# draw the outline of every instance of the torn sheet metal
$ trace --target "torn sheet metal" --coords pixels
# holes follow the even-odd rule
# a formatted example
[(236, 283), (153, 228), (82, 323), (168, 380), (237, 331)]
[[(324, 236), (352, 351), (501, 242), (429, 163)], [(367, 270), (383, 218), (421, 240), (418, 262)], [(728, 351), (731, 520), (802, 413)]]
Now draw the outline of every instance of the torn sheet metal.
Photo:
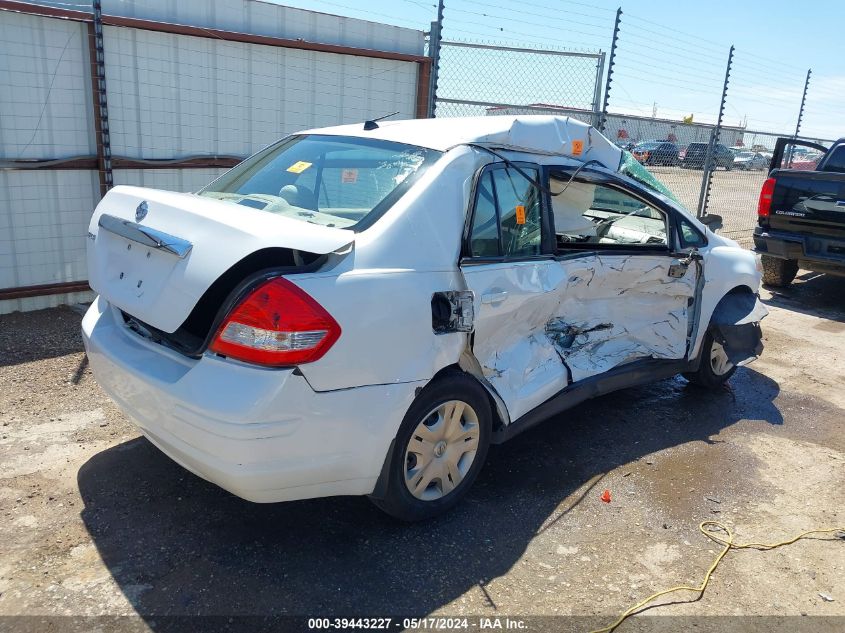
[(681, 278), (670, 277), (671, 259), (664, 256), (598, 256), (566, 262), (569, 273), (565, 285), (561, 288), (562, 300), (554, 316), (545, 323), (546, 334), (569, 369), (574, 382), (641, 358), (677, 359), (686, 356), (690, 301), (695, 292), (695, 269), (691, 266)]
[(507, 404), (511, 419), (516, 419), (570, 384), (640, 358), (680, 359), (686, 356), (688, 327), (696, 284), (696, 269), (691, 265), (682, 278), (670, 278), (669, 269), (674, 260), (664, 255), (589, 255), (568, 260), (518, 263), (496, 268), (467, 268), (464, 272), (469, 286), (479, 297), (493, 288), (507, 297), (497, 304), (482, 304), (478, 309), (473, 351), (483, 370), (485, 377)]
[(722, 344), (729, 359), (734, 365), (741, 366), (749, 363), (759, 357), (763, 351), (762, 334), (759, 322), (768, 314), (768, 310), (758, 297), (750, 292), (732, 292), (725, 296), (716, 307), (711, 318), (711, 325), (718, 341)]
[(769, 312), (766, 306), (760, 301), (758, 296), (748, 292), (732, 292), (723, 297), (717, 305), (711, 318), (711, 323), (722, 325), (742, 325), (750, 323), (760, 322)]

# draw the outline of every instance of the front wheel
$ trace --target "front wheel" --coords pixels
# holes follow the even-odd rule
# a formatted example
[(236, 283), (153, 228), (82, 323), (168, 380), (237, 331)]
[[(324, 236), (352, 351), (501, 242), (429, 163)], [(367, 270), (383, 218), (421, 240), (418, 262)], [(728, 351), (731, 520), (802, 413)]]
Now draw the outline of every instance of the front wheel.
[(388, 480), (384, 499), (370, 499), (386, 513), (404, 521), (418, 521), (434, 517), (450, 509), (460, 501), (475, 480), (483, 465), (488, 451), (492, 429), (492, 413), (487, 393), (477, 381), (463, 373), (455, 372), (446, 375), (427, 386), (416, 399), (405, 416), (395, 439), (388, 472)]
[(716, 340), (712, 331), (708, 331), (702, 343), (699, 369), (695, 372), (689, 372), (682, 374), (689, 382), (707, 388), (715, 388), (719, 387), (729, 380), (736, 370), (736, 366), (731, 362), (723, 345)]

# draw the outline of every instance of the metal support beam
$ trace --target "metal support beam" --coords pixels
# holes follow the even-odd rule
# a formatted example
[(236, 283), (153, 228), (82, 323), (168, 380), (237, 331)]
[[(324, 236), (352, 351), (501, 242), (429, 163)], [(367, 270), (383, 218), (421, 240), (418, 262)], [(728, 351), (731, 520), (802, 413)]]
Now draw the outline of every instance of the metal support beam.
[(616, 12), (610, 54), (608, 61), (603, 103), (597, 127), (600, 132), (604, 132), (606, 126), (609, 101), (609, 93), (611, 88), (613, 69), (615, 62), (615, 58), (620, 27), (622, 11), (620, 6)]
[(428, 115), (429, 118), (435, 118), (437, 91), (438, 83), (442, 36), (444, 5), (444, 0), (438, 0), (437, 15), (436, 21), (431, 23), (429, 54), (432, 59), (431, 68)]
[(701, 188), (697, 213), (697, 217), (703, 217), (707, 212), (707, 208), (712, 180), (712, 161), (715, 145), (719, 143), (726, 101), (730, 75), (735, 47), (732, 44), (729, 51), (718, 116), (716, 124), (711, 133), (710, 141), (708, 145)]
[(112, 160), (111, 152), (105, 69), (103, 30), (103, 21), (101, 0), (93, 0), (93, 21), (89, 31), (89, 43), (92, 55), (92, 79), (94, 89), (93, 93), (95, 114), (95, 125), (98, 135), (97, 152), (100, 181), (101, 196), (105, 194), (113, 185)]
[(804, 112), (807, 94), (812, 71), (811, 69), (808, 69), (806, 77), (799, 110), (795, 132), (794, 136), (797, 138), (799, 134)]

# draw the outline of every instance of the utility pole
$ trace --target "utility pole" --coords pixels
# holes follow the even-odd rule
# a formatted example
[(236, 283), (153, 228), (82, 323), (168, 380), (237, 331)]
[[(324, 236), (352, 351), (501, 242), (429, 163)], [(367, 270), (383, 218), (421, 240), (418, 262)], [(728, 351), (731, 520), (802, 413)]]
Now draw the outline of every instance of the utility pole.
[(430, 119), (435, 117), (436, 103), (436, 97), (438, 84), (443, 22), (444, 6), (444, 0), (438, 0), (437, 15), (436, 21), (431, 23), (430, 42), (430, 49), (429, 53), (432, 59), (432, 66), (429, 91), (428, 115)]

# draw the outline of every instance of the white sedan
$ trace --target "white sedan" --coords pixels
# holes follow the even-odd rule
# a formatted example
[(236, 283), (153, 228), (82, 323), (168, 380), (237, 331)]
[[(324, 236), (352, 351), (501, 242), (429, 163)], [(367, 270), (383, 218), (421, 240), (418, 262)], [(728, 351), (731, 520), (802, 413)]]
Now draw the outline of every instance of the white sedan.
[(456, 504), (478, 476), (491, 443), (499, 443), (591, 397), (683, 373), (692, 383), (715, 388), (762, 351), (759, 322), (767, 312), (757, 299), (761, 273), (754, 254), (709, 231), (673, 199), (667, 190), (628, 154), (583, 123), (562, 117), (521, 116), (374, 122), (301, 132), (265, 148), (193, 195), (122, 186), (113, 188), (96, 208), (89, 229), (89, 281), (99, 295), (83, 320), (83, 335), (94, 376), (152, 443), (187, 469), (248, 500), (270, 502), (335, 495), (368, 495), (382, 509), (407, 521), (432, 517)]

